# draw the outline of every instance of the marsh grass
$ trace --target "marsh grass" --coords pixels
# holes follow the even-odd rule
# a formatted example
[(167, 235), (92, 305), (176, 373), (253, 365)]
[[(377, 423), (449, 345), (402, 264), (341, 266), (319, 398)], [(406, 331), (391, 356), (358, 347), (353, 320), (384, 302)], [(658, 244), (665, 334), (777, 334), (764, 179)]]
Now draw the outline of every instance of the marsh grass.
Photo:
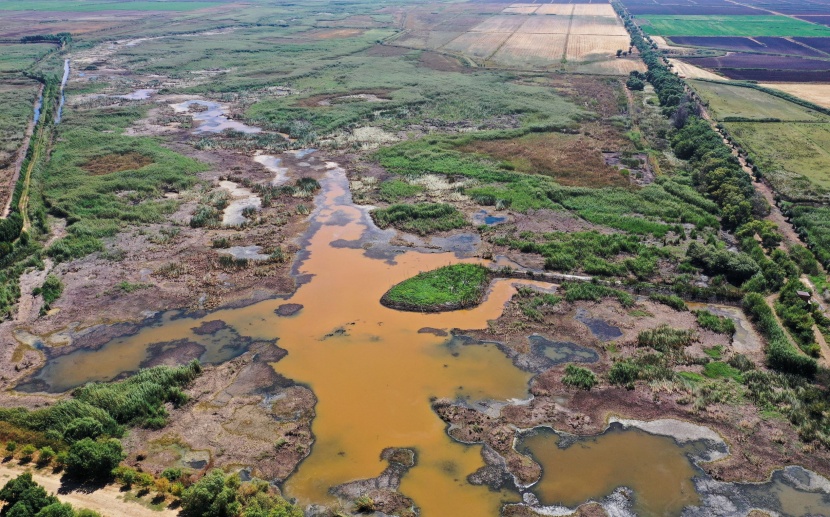
[(413, 310), (428, 311), (451, 310), (476, 305), (483, 297), (490, 279), (490, 271), (483, 266), (474, 264), (456, 264), (421, 273), (392, 287), (383, 297), (383, 302), (388, 305)]

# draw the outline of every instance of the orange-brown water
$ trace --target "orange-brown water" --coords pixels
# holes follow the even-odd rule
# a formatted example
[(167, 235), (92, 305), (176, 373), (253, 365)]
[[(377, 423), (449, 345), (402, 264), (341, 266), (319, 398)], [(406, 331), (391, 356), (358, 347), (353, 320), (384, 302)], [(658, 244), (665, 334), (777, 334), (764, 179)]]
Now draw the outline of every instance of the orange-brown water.
[[(530, 375), (517, 369), (495, 346), (464, 346), (450, 351), (444, 338), (417, 332), (421, 328), (484, 328), (488, 319), (497, 318), (514, 290), (512, 281), (495, 281), (486, 301), (476, 309), (439, 314), (420, 314), (395, 311), (379, 305), (379, 299), (389, 287), (418, 273), (459, 261), (454, 254), (409, 252), (398, 255), (394, 264), (365, 256), (364, 250), (331, 247), (333, 240), (358, 240), (367, 228), (364, 211), (350, 203), (343, 171), (335, 170), (324, 195), (319, 198), (315, 222), (320, 224), (306, 248), (310, 253), (298, 272), (314, 274), (311, 281), (301, 286), (289, 301), (305, 306), (299, 314), (288, 318), (276, 317), (273, 311), (286, 300), (270, 300), (245, 308), (213, 312), (205, 320), (223, 320), (243, 335), (266, 339), (279, 338), (278, 344), (289, 354), (273, 366), (280, 374), (311, 387), (318, 399), (313, 427), (316, 440), (312, 452), (286, 484), (286, 493), (304, 503), (329, 501), (328, 488), (347, 481), (377, 476), (386, 466), (379, 456), (384, 447), (415, 447), (419, 464), (405, 476), (400, 491), (414, 498), (425, 516), (458, 515), (496, 515), (503, 500), (518, 500), (518, 495), (470, 485), (464, 479), (483, 464), (479, 447), (470, 447), (454, 442), (446, 435), (443, 422), (431, 410), (429, 397), (469, 396), (474, 399), (526, 397)], [(146, 357), (148, 344), (183, 338), (199, 339), (190, 330), (201, 322), (193, 319), (168, 319), (162, 324), (105, 345), (102, 349), (56, 358), (49, 366), (47, 378), (68, 387), (91, 380), (111, 379), (123, 371), (133, 370)], [(323, 338), (340, 327), (347, 334)]]
[(611, 430), (597, 437), (582, 439), (564, 449), (557, 447), (559, 436), (549, 432), (542, 432), (524, 439), (522, 444), (543, 467), (543, 476), (533, 490), (544, 504), (574, 507), (591, 498), (599, 499), (612, 493), (616, 488), (625, 486), (634, 490), (634, 506), (638, 515), (659, 516), (679, 515), (685, 506), (700, 502), (692, 481), (695, 471), (684, 450), (671, 438), (653, 435), (634, 429), (622, 431)]

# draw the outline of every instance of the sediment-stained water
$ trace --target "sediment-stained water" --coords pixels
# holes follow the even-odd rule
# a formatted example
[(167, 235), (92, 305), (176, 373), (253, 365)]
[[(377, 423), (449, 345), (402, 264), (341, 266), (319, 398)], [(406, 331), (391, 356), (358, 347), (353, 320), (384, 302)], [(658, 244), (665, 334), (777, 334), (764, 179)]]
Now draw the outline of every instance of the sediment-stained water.
[[(458, 351), (447, 346), (447, 338), (417, 332), (422, 328), (483, 328), (487, 320), (498, 317), (514, 289), (512, 280), (496, 281), (485, 303), (475, 309), (441, 314), (417, 314), (394, 311), (379, 305), (382, 294), (393, 285), (422, 271), (461, 261), (452, 253), (400, 253), (391, 261), (371, 258), (360, 248), (330, 246), (333, 241), (358, 241), (371, 224), (365, 210), (352, 204), (344, 171), (333, 167), (318, 199), (303, 260), (297, 273), (314, 275), (288, 301), (305, 306), (299, 314), (290, 318), (279, 317), (273, 312), (287, 300), (269, 300), (245, 308), (212, 312), (204, 321), (223, 320), (240, 334), (257, 339), (275, 339), (289, 354), (274, 366), (280, 374), (311, 387), (318, 399), (313, 429), (316, 439), (312, 452), (286, 484), (286, 493), (304, 503), (329, 501), (328, 488), (348, 481), (377, 476), (387, 464), (379, 458), (382, 450), (390, 446), (413, 447), (418, 451), (419, 463), (404, 479), (400, 491), (414, 498), (425, 516), (456, 515), (496, 515), (501, 502), (518, 499), (518, 495), (469, 485), (465, 477), (483, 465), (479, 448), (455, 443), (445, 434), (444, 424), (431, 410), (429, 397), (525, 398), (530, 374), (517, 369), (495, 345), (465, 346)], [(205, 341), (191, 331), (203, 320), (166, 316), (137, 334), (120, 338), (96, 350), (78, 351), (52, 360), (39, 376), (42, 383), (68, 388), (92, 380), (113, 378), (147, 360), (151, 344), (181, 339)], [(221, 359), (221, 348), (214, 347), (215, 359)]]
[(686, 448), (679, 446), (672, 438), (653, 435), (640, 430), (611, 428), (600, 436), (579, 439), (563, 448), (558, 447), (560, 437), (554, 432), (540, 431), (522, 440), (522, 445), (542, 467), (543, 475), (533, 490), (543, 504), (575, 507), (589, 499), (598, 499), (610, 494), (619, 487), (630, 487), (634, 493), (634, 508), (639, 515), (665, 516), (679, 515), (685, 506), (698, 504), (699, 500), (693, 481), (697, 472), (688, 457)]

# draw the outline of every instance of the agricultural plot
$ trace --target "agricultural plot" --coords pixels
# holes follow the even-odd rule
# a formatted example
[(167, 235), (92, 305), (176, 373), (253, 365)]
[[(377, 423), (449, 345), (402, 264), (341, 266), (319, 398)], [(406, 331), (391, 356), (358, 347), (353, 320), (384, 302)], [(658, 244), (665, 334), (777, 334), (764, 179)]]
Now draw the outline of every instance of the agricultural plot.
[(616, 13), (611, 5), (606, 3), (575, 3), (573, 6), (573, 16), (601, 16), (614, 18), (616, 17)]
[(504, 9), (502, 12), (508, 14), (534, 14), (539, 7), (539, 4), (512, 4)]
[(755, 89), (737, 86), (693, 80), (689, 82), (707, 104), (715, 118), (722, 121), (732, 118), (764, 120), (765, 119), (777, 119), (783, 121), (807, 121), (814, 122), (827, 120), (826, 116), (770, 94)]
[(743, 53), (731, 53), (721, 57), (703, 58), (686, 58), (689, 63), (699, 67), (717, 69), (756, 69), (779, 70), (800, 70), (809, 71), (830, 70), (830, 60), (810, 59), (784, 56)]
[(571, 34), (569, 37), (566, 52), (566, 59), (569, 61), (582, 61), (599, 60), (604, 58), (611, 59), (615, 54), (617, 50), (626, 50), (631, 42), (629, 36), (613, 36), (579, 35)]
[(571, 23), (571, 18), (562, 16), (548, 16), (544, 17), (529, 17), (525, 23), (515, 32), (519, 33), (540, 34), (567, 34)]
[(830, 85), (826, 84), (781, 83), (761, 83), (760, 85), (764, 87), (776, 89), (803, 99), (826, 108), (830, 108)]
[(401, 37), (395, 40), (395, 44), (406, 47), (421, 49), (431, 49), (438, 48), (447, 44), (462, 34), (458, 32), (430, 31), (411, 31), (406, 33)]
[(669, 16), (646, 15), (637, 18), (643, 30), (648, 34), (667, 36), (759, 36), (784, 37), (790, 36), (809, 37), (830, 37), (830, 27), (816, 25), (789, 17), (772, 15), (750, 16)]
[(469, 32), (461, 35), (444, 46), (445, 49), (458, 52), (478, 58), (487, 58), (495, 53), (511, 34), (510, 33), (482, 32)]
[(558, 61), (564, 57), (564, 49), (567, 36), (563, 34), (530, 34), (516, 33), (510, 37), (491, 59), (496, 62), (514, 65), (527, 66), (537, 66)]
[(825, 54), (830, 55), (830, 38), (792, 38), (797, 42), (803, 44), (820, 51)]
[(569, 34), (576, 35), (621, 36), (629, 37), (628, 33), (624, 26), (620, 25), (615, 17), (603, 16), (581, 16), (573, 15)]
[(681, 78), (692, 79), (724, 80), (726, 80), (726, 78), (704, 69), (698, 67), (677, 59), (669, 59), (669, 63)]
[[(789, 39), (774, 37), (757, 37), (753, 38), (743, 37), (697, 37), (675, 36), (670, 38), (673, 43), (679, 45), (725, 50), (735, 52), (754, 52), (758, 53), (828, 58), (830, 55), (804, 43)], [(824, 38), (813, 38), (817, 40), (824, 40)]]
[(830, 190), (830, 127), (826, 124), (785, 122), (779, 123), (765, 123), (740, 122), (726, 124), (729, 131), (749, 153), (777, 192), (788, 198), (799, 200), (813, 200), (827, 196)]
[(509, 33), (517, 30), (525, 22), (527, 18), (523, 16), (500, 15), (490, 17), (483, 22), (470, 29), (470, 32), (494, 32)]
[(538, 15), (556, 15), (569, 16), (573, 14), (574, 6), (570, 4), (541, 4), (535, 13)]
[(0, 73), (20, 71), (31, 65), (31, 63), (55, 48), (55, 45), (47, 44), (2, 44), (0, 47)]

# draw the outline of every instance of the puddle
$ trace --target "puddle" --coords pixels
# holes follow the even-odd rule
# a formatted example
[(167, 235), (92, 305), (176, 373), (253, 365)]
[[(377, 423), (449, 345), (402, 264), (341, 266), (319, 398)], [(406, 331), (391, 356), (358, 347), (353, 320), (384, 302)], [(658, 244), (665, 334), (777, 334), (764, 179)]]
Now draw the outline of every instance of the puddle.
[(490, 213), (486, 210), (483, 209), (473, 214), (473, 224), (477, 226), (485, 225), (490, 226), (501, 224), (508, 221), (508, 215), (494, 215)]
[(151, 95), (158, 91), (154, 89), (139, 89), (127, 94), (118, 96), (118, 98), (129, 100), (145, 100), (149, 99)]
[(286, 182), (288, 178), (287, 177), (288, 168), (282, 166), (282, 159), (271, 155), (258, 155), (253, 158), (255, 162), (259, 163), (271, 172), (275, 173), (275, 176), (270, 183), (274, 186), (278, 186)]
[(251, 210), (259, 211), (262, 205), (261, 198), (248, 189), (240, 186), (234, 182), (225, 180), (220, 182), (220, 186), (228, 191), (232, 198), (230, 202), (224, 209), (222, 223), (225, 226), (237, 226), (245, 223), (249, 220), (244, 213), (246, 209)]
[[(176, 113), (190, 113), (194, 121), (199, 123), (197, 127), (193, 130), (195, 134), (207, 132), (214, 133), (219, 133), (225, 130), (229, 130), (238, 131), (244, 133), (257, 133), (261, 132), (261, 128), (246, 125), (246, 124), (230, 119), (226, 116), (226, 110), (219, 103), (210, 101), (200, 100), (191, 100), (171, 105)], [(200, 106), (206, 109), (202, 111), (190, 111), (191, 106)]]
[(633, 507), (638, 515), (666, 516), (679, 514), (686, 505), (698, 505), (700, 500), (693, 481), (696, 469), (686, 454), (692, 452), (691, 445), (680, 446), (670, 437), (652, 435), (638, 429), (622, 430), (620, 426), (613, 425), (600, 436), (563, 440), (562, 436), (548, 429), (539, 430), (521, 439), (518, 450), (529, 453), (542, 467), (543, 473), (538, 483), (531, 488), (544, 506), (562, 506), (573, 508), (589, 500), (598, 500), (611, 494), (619, 487), (631, 488), (634, 493)]
[(531, 344), (531, 348), (533, 353), (538, 356), (543, 356), (550, 360), (548, 367), (569, 362), (577, 362), (592, 363), (599, 360), (599, 356), (597, 352), (589, 348), (583, 347), (571, 342), (562, 342), (552, 341), (538, 334), (534, 334), (528, 337)]
[(613, 340), (622, 336), (623, 332), (617, 327), (612, 325), (601, 319), (593, 318), (587, 310), (579, 308), (573, 318), (586, 325), (594, 336), (599, 340), (604, 342)]

